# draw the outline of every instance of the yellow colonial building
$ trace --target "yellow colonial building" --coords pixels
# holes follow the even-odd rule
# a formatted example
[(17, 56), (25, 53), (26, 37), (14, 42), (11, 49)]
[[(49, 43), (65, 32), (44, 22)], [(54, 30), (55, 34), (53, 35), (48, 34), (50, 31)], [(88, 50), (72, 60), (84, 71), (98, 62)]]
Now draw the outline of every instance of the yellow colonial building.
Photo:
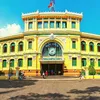
[(44, 72), (48, 71), (49, 76), (50, 75), (55, 75), (74, 76), (79, 75), (80, 71), (82, 68), (84, 69), (88, 68), (91, 64), (95, 67), (96, 71), (100, 71), (100, 36), (98, 35), (88, 33), (80, 32), (80, 22), (82, 19), (83, 15), (82, 13), (78, 13), (70, 12), (66, 10), (65, 12), (40, 12), (38, 11), (30, 13), (22, 14), (22, 18), (24, 22), (24, 32), (17, 35), (9, 36), (0, 38), (0, 70), (6, 73), (9, 73), (7, 72), (11, 67), (15, 73), (16, 69), (17, 68), (18, 68), (23, 71), (25, 75), (30, 76), (40, 76), (41, 71)]

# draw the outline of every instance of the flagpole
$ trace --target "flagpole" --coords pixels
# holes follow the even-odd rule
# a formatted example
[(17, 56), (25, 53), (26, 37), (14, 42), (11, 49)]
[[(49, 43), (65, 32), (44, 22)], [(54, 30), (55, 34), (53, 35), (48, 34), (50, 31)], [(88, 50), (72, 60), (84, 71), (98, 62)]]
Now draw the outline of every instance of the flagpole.
[(48, 8), (50, 8), (50, 11), (53, 12), (55, 11), (54, 7), (55, 3), (55, 0), (50, 0), (50, 4), (49, 4)]

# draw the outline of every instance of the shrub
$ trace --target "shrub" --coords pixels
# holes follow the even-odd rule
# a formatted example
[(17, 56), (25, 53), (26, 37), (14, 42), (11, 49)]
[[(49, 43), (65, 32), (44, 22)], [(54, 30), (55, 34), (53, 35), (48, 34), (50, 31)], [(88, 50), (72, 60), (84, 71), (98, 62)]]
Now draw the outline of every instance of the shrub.
[(96, 74), (100, 75), (100, 72), (99, 72)]
[(85, 76), (85, 70), (82, 69), (81, 71), (81, 75), (84, 76)]
[[(0, 80), (8, 80), (8, 76), (0, 76)], [(19, 79), (15, 76), (11, 76), (10, 79), (11, 80), (17, 80)]]
[(0, 76), (0, 80), (8, 80), (8, 77), (6, 76)]
[(0, 76), (5, 75), (5, 73), (1, 71), (0, 72)]
[(95, 70), (94, 66), (89, 66), (89, 75), (95, 75), (96, 74), (96, 70)]

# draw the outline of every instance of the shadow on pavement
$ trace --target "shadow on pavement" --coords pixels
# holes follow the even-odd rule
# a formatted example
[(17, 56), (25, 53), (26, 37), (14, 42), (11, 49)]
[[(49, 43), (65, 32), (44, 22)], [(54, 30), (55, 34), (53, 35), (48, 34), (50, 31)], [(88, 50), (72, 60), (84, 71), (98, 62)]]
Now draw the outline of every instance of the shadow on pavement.
[(11, 100), (69, 100), (69, 96), (63, 95), (64, 94), (55, 93), (41, 94), (30, 93), (27, 95), (22, 95), (14, 97), (8, 98)]
[(98, 95), (96, 96), (97, 95), (93, 96), (93, 94), (98, 93), (99, 93), (99, 96), (100, 94), (100, 87), (96, 86), (94, 87), (89, 87), (84, 90), (73, 89), (66, 93), (71, 94), (77, 94), (77, 98), (76, 96), (75, 100), (100, 100), (100, 95), (99, 97)]
[(7, 93), (19, 91), (23, 89), (22, 87), (21, 89), (17, 89), (6, 91), (0, 92), (0, 94), (6, 94)]
[(6, 80), (4, 81), (0, 81), (0, 88), (15, 88), (27, 86), (32, 85), (36, 85), (34, 84), (38, 81), (36, 80), (24, 80), (18, 81), (20, 80), (14, 81), (10, 81)]

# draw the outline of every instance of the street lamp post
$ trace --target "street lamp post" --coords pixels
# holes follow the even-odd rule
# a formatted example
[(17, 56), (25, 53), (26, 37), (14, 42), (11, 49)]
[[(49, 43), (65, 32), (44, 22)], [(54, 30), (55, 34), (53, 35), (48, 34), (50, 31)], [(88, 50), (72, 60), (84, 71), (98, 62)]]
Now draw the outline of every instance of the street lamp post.
[(17, 63), (16, 72), (16, 76), (18, 79), (19, 75), (19, 69), (20, 69), (18, 65), (17, 57), (15, 57), (16, 63)]

